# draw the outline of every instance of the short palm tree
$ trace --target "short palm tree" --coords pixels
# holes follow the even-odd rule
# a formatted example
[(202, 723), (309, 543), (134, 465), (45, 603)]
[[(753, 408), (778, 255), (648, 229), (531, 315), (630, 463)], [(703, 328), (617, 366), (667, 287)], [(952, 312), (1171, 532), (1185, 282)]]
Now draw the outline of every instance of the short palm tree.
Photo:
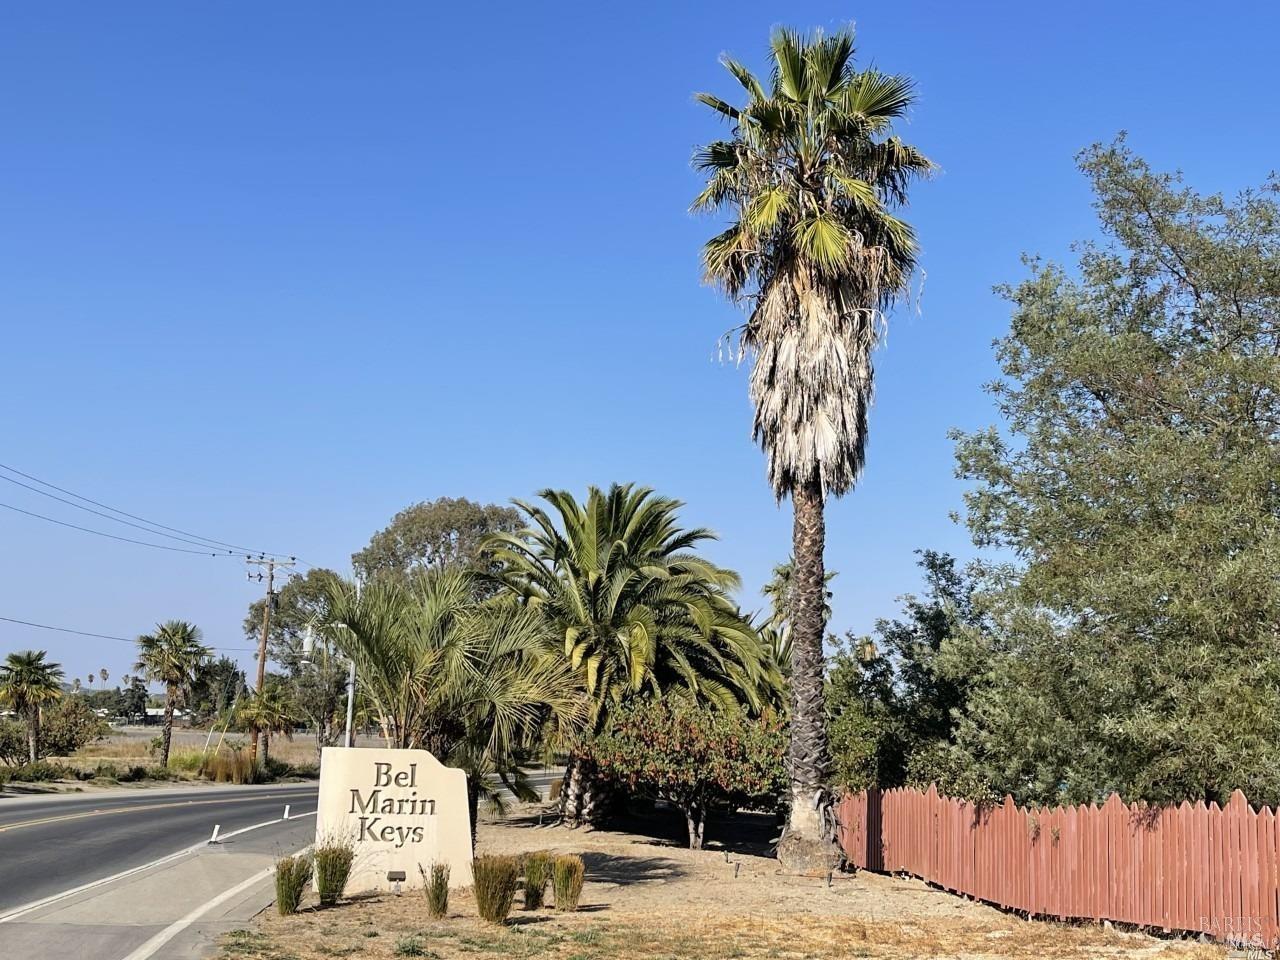
[(59, 664), (46, 661), (47, 651), (29, 651), (10, 652), (0, 666), (0, 703), (13, 710), (25, 722), (27, 729), (28, 760), (33, 763), (39, 758), (39, 745), (41, 721), (43, 707), (62, 696), (63, 670)]
[(291, 740), (293, 731), (298, 723), (297, 711), (283, 685), (277, 682), (266, 684), (264, 689), (251, 693), (239, 712), (241, 720), (252, 730), (259, 734), (262, 744), (261, 760), (265, 767), (268, 759), (271, 734), (280, 734)]
[[(502, 584), (530, 610), (538, 612), (551, 626), (555, 651), (574, 669), (590, 701), (589, 733), (602, 729), (610, 713), (630, 697), (680, 690), (722, 709), (760, 709), (782, 682), (758, 633), (728, 595), (741, 584), (736, 574), (694, 553), (694, 548), (715, 536), (705, 529), (682, 529), (678, 522), (679, 501), (655, 495), (649, 488), (615, 484), (606, 492), (592, 486), (584, 504), (565, 491), (544, 490), (540, 495), (551, 510), (517, 500), (528, 526), (516, 534), (496, 534), (487, 542)], [(589, 783), (583, 782), (576, 760), (571, 759), (562, 796), (562, 812), (570, 822), (590, 813)]]
[(480, 798), (497, 799), (495, 776), (524, 799), (537, 799), (523, 784), (519, 759), (530, 750), (564, 743), (585, 722), (586, 706), (572, 671), (558, 658), (549, 655), (545, 620), (508, 599), (481, 599), (474, 576), (458, 569), (431, 567), (407, 579), (379, 578), (361, 587), (335, 579), (330, 585), (324, 628), (337, 647), (356, 662), (358, 681), (392, 748), (422, 748), (467, 772), (473, 831)]
[(184, 621), (171, 620), (157, 626), (153, 633), (137, 637), (138, 659), (134, 669), (142, 673), (147, 679), (164, 684), (166, 691), (162, 733), (161, 766), (167, 766), (171, 747), (174, 711), (193, 682), (197, 669), (211, 656), (211, 651), (203, 645), (201, 631), (195, 626)]
[(741, 108), (708, 93), (697, 97), (731, 123), (730, 137), (707, 144), (694, 158), (708, 182), (692, 206), (698, 211), (729, 211), (733, 223), (704, 246), (705, 277), (749, 310), (740, 343), (751, 356), (750, 393), (755, 409), (753, 434), (766, 453), (769, 480), (778, 499), (791, 496), (794, 510), (792, 616), (791, 809), (779, 856), (790, 868), (822, 869), (836, 854), (825, 814), (829, 759), (824, 723), (823, 684), (825, 500), (851, 491), (863, 467), (873, 383), (872, 353), (882, 330), (885, 310), (906, 291), (917, 260), (914, 232), (890, 210), (905, 203), (910, 183), (931, 170), (930, 160), (892, 134), (892, 124), (906, 113), (915, 96), (910, 79), (854, 69), (852, 27), (806, 38), (789, 29), (777, 29), (771, 38), (772, 70), (768, 85), (728, 57), (723, 63), (747, 94)]

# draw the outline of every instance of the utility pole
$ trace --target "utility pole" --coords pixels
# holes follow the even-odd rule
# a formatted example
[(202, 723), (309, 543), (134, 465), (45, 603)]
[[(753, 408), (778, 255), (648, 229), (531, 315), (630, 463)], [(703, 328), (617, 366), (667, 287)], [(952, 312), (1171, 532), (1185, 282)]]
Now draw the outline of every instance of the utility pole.
[[(246, 555), (245, 560), (248, 565), (258, 567), (256, 574), (250, 570), (247, 575), (250, 580), (266, 581), (266, 590), (258, 652), (256, 692), (261, 695), (264, 683), (267, 646), (272, 608), (275, 601), (274, 590), (274, 576), (276, 567), (289, 568), (296, 564), (296, 558), (281, 560), (260, 554), (256, 558)], [(251, 764), (256, 767), (258, 752), (259, 731), (255, 726), (251, 735)], [(266, 573), (261, 572), (265, 566)]]

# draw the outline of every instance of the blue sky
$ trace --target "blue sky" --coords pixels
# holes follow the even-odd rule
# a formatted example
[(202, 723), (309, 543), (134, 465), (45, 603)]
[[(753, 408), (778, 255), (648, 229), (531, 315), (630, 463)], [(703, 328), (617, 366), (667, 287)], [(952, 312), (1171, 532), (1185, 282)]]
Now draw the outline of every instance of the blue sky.
[[(903, 133), (941, 164), (941, 176), (919, 188), (909, 214), (922, 238), (926, 279), (918, 309), (898, 310), (881, 354), (868, 469), (858, 490), (829, 509), (828, 565), (836, 571), (833, 630), (866, 629), (918, 584), (912, 550), (927, 546), (971, 556), (967, 534), (947, 518), (961, 504), (947, 431), (990, 423), (991, 342), (1008, 323), (992, 285), (1020, 277), (1023, 250), (1058, 258), (1094, 231), (1087, 190), (1072, 161), (1079, 148), (1127, 128), (1132, 146), (1160, 167), (1181, 167), (1197, 187), (1230, 190), (1259, 182), (1277, 162), (1274, 50), (1280, 15), (1272, 5), (1149, 3), (712, 3), (459, 5), (300, 3), (47, 3), (9, 9), (0, 42), (0, 461), (122, 509), (201, 534), (340, 566), (400, 507), (445, 494), (498, 502), (543, 488), (634, 479), (686, 500), (685, 520), (720, 532), (713, 556), (743, 572), (747, 607), (790, 544), (789, 509), (774, 505), (750, 431), (744, 370), (716, 361), (716, 342), (739, 315), (699, 281), (698, 247), (716, 225), (685, 212), (699, 182), (687, 162), (695, 146), (722, 131), (693, 91), (736, 92), (716, 60), (723, 50), (761, 69), (769, 27), (858, 25), (860, 62), (917, 78), (920, 102)], [(247, 603), (261, 593), (235, 560), (183, 556), (105, 540), (0, 510), (0, 615), (128, 637), (167, 617), (194, 620), (215, 646), (248, 647), (239, 629)], [(44, 646), (73, 673), (128, 670), (131, 647), (0, 624), (0, 651)], [(3, 483), (0, 501), (128, 536), (130, 531)]]

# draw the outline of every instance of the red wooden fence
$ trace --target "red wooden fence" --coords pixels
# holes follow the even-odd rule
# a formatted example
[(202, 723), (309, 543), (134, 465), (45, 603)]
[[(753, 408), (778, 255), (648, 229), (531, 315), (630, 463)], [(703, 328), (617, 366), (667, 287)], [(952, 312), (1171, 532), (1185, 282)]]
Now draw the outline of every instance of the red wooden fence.
[(865, 869), (912, 874), (950, 890), (1035, 916), (1065, 919), (1105, 919), (1168, 930), (1203, 932), (1230, 942), (1270, 948), (1280, 946), (1280, 856), (1276, 818), (1268, 807), (1256, 813), (1238, 790), (1223, 809), (1215, 803), (1158, 807), (1127, 805), (1114, 794), (1102, 805), (1024, 810), (1007, 797), (1002, 805), (983, 807), (941, 795), (932, 787), (926, 792), (910, 789), (864, 792), (844, 797), (838, 808), (842, 848), (852, 863)]

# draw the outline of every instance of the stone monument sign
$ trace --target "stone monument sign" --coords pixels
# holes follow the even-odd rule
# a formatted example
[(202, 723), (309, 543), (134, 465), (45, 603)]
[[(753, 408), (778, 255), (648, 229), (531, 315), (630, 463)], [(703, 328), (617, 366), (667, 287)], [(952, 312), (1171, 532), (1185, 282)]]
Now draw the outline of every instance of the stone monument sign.
[(355, 857), (347, 892), (395, 889), (397, 882), (406, 890), (422, 886), (419, 864), (427, 870), (433, 862), (450, 865), (450, 887), (471, 886), (471, 828), (465, 772), (444, 766), (428, 751), (329, 747), (322, 750), (316, 842), (345, 837), (355, 845)]

